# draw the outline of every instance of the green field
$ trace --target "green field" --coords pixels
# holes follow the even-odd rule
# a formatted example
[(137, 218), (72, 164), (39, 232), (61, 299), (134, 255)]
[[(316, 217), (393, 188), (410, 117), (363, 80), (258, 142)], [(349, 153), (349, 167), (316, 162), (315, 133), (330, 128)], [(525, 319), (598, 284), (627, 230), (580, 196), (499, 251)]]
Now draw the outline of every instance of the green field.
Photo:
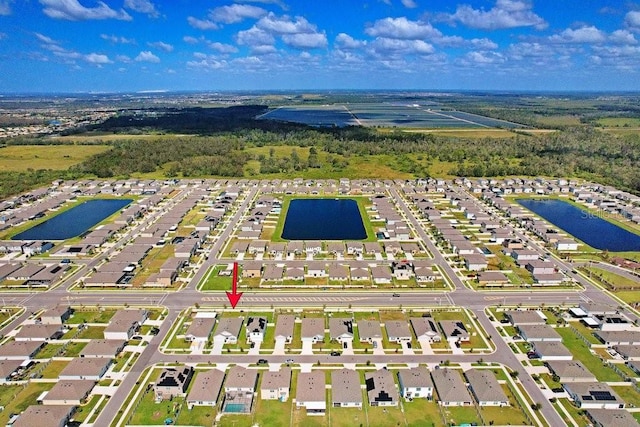
[(42, 169), (65, 170), (72, 166), (80, 163), (91, 156), (107, 151), (111, 148), (106, 145), (17, 145), (13, 146), (7, 146), (0, 148), (0, 171), (24, 171), (28, 169)]

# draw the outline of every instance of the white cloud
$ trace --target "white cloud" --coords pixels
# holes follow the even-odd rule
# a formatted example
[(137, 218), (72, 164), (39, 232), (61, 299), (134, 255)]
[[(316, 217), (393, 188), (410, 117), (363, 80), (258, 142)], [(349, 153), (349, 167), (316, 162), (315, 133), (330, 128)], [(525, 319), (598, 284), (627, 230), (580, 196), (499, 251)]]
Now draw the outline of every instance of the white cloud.
[(413, 0), (401, 0), (401, 3), (407, 8), (416, 8), (417, 6), (416, 2)]
[(190, 36), (184, 36), (183, 39), (184, 42), (190, 44), (195, 44), (199, 43), (200, 40), (197, 38)]
[(365, 30), (366, 34), (375, 37), (381, 37), (412, 40), (413, 39), (427, 39), (435, 37), (441, 37), (442, 35), (440, 31), (434, 28), (431, 24), (409, 20), (405, 17), (393, 18), (389, 17), (377, 21), (370, 27)]
[(473, 51), (468, 53), (459, 61), (464, 65), (470, 65), (481, 66), (494, 64), (498, 63), (502, 63), (506, 60), (502, 54), (494, 52), (477, 51)]
[(151, 17), (156, 18), (160, 15), (156, 8), (154, 4), (149, 0), (125, 0), (124, 7), (140, 13), (146, 14)]
[(253, 46), (262, 45), (273, 45), (275, 42), (275, 38), (269, 33), (254, 26), (247, 30), (238, 32), (236, 36), (237, 43), (243, 45)]
[(267, 14), (267, 11), (262, 8), (256, 6), (240, 4), (232, 4), (234, 5), (222, 6), (214, 9), (210, 12), (209, 16), (213, 21), (226, 23), (227, 24), (237, 23), (247, 18), (257, 19), (262, 17)]
[(256, 27), (271, 33), (281, 34), (316, 33), (316, 27), (308, 22), (304, 17), (296, 17), (294, 22), (290, 17), (286, 15), (278, 17), (271, 12), (262, 18), (257, 22)]
[(135, 61), (142, 62), (158, 63), (160, 62), (160, 58), (152, 53), (151, 51), (141, 51), (135, 59)]
[(81, 5), (78, 0), (39, 0), (44, 7), (43, 13), (51, 18), (75, 21), (88, 20), (113, 19), (124, 20), (128, 21), (132, 20), (131, 16), (126, 13), (123, 9), (116, 11), (112, 9), (105, 3), (100, 1), (96, 7), (90, 8)]
[(4, 16), (11, 15), (12, 12), (11, 5), (13, 2), (13, 0), (0, 0), (0, 16)]
[(545, 29), (548, 25), (545, 20), (533, 12), (531, 2), (527, 0), (497, 0), (495, 5), (491, 10), (479, 9), (475, 9), (469, 5), (459, 5), (454, 14), (447, 16), (452, 22), (459, 22), (466, 26), (473, 28), (489, 30), (503, 29), (521, 27), (533, 27), (539, 30)]
[(270, 4), (274, 4), (278, 6), (283, 10), (288, 10), (288, 7), (283, 1), (279, 0), (234, 0), (238, 3), (253, 3)]
[(549, 37), (549, 40), (556, 43), (600, 43), (606, 41), (606, 34), (594, 26), (585, 26), (575, 29), (567, 29), (558, 34)]
[(366, 41), (357, 40), (345, 33), (341, 33), (336, 36), (335, 43), (336, 47), (343, 49), (358, 49), (366, 46)]
[(108, 58), (108, 56), (107, 55), (94, 53), (91, 53), (84, 56), (84, 60), (89, 63), (97, 65), (108, 64), (113, 62)]
[(626, 14), (625, 19), (625, 24), (630, 28), (635, 31), (640, 31), (640, 11), (630, 11)]
[(370, 52), (377, 56), (385, 56), (385, 57), (416, 54), (417, 55), (428, 55), (434, 53), (435, 50), (432, 45), (421, 40), (408, 40), (379, 37), (369, 44)]
[(173, 51), (174, 50), (174, 46), (170, 44), (160, 41), (156, 41), (158, 42), (148, 42), (147, 45), (154, 48), (162, 50), (168, 53)]
[(201, 20), (191, 16), (187, 17), (188, 24), (197, 29), (204, 30), (214, 30), (219, 29), (219, 25), (214, 22), (209, 20)]
[(37, 38), (41, 41), (46, 44), (59, 44), (59, 42), (51, 38), (40, 33), (34, 33)]
[(235, 53), (239, 50), (234, 46), (229, 44), (225, 44), (218, 42), (209, 42), (208, 45), (211, 49), (223, 54), (228, 54)]
[(626, 30), (617, 30), (610, 34), (609, 39), (611, 41), (618, 44), (636, 44), (637, 42), (634, 35), (630, 32)]
[(251, 53), (254, 55), (266, 55), (273, 54), (277, 52), (277, 49), (272, 45), (257, 45), (251, 47)]
[(200, 53), (195, 53), (194, 56), (197, 60), (189, 61), (187, 63), (187, 67), (199, 69), (207, 71), (218, 70), (224, 68), (228, 65), (226, 61), (218, 58), (214, 55), (207, 55)]
[(488, 50), (493, 50), (498, 48), (499, 46), (493, 41), (489, 39), (485, 38), (480, 39), (476, 38), (475, 39), (471, 39), (469, 42), (473, 47), (477, 49)]
[(129, 56), (125, 55), (118, 55), (117, 54), (116, 59), (118, 62), (129, 63), (131, 62), (131, 58)]
[(129, 39), (121, 36), (102, 34), (101, 33), (100, 37), (105, 40), (109, 41), (115, 44), (119, 43), (122, 44), (135, 44), (135, 39)]
[(297, 34), (286, 34), (282, 36), (282, 41), (286, 44), (292, 47), (300, 49), (323, 48), (327, 47), (327, 39), (325, 33), (299, 33)]

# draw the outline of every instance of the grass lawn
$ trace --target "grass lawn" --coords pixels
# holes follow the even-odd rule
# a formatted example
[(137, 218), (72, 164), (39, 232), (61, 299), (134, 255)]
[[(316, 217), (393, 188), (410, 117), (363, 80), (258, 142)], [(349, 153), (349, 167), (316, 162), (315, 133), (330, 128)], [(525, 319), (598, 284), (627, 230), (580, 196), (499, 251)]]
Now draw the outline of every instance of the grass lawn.
[(0, 402), (2, 402), (4, 406), (4, 410), (0, 414), (0, 425), (6, 425), (12, 413), (20, 413), (25, 410), (28, 406), (37, 404), (37, 399), (42, 392), (51, 389), (56, 383), (29, 383), (26, 387), (20, 386), (0, 386)]
[[(166, 419), (170, 418), (175, 420), (176, 411), (180, 408), (184, 401), (184, 398), (174, 398), (172, 401), (166, 400), (159, 403), (155, 403), (153, 390), (149, 389), (144, 395), (140, 403), (134, 413), (129, 424), (136, 425), (162, 425)], [(186, 405), (184, 409), (186, 410)]]
[(177, 425), (187, 425), (191, 426), (195, 425), (202, 426), (211, 426), (214, 422), (217, 411), (215, 408), (208, 406), (194, 406), (190, 411), (186, 405), (184, 405), (175, 423)]
[[(367, 406), (367, 416), (369, 423), (368, 425), (372, 427), (376, 426), (380, 427), (384, 427), (400, 425), (405, 425), (405, 417), (399, 406), (397, 407), (375, 407)], [(366, 401), (362, 404), (369, 405)]]
[(83, 348), (89, 343), (83, 342), (71, 342), (69, 343), (68, 343), (65, 349), (59, 356), (66, 357), (78, 357)]
[(45, 368), (42, 372), (42, 378), (51, 379), (58, 378), (59, 375), (69, 362), (65, 361), (59, 361), (51, 361)]
[(451, 425), (458, 425), (466, 423), (474, 423), (481, 424), (481, 422), (478, 418), (478, 415), (476, 411), (475, 406), (468, 406), (464, 407), (444, 407), (443, 410), (445, 414), (445, 419), (453, 424)]
[(116, 310), (110, 309), (100, 309), (92, 310), (80, 309), (76, 309), (69, 319), (65, 322), (69, 324), (94, 323), (108, 323), (113, 316), (116, 312)]
[[(263, 426), (284, 426), (289, 425), (291, 416), (292, 399), (291, 396), (287, 402), (281, 402), (277, 400), (264, 400), (257, 398), (254, 405), (254, 409), (253, 422)], [(224, 419), (227, 416), (223, 416)]]
[[(570, 415), (572, 419), (576, 422), (579, 427), (585, 427), (591, 425), (588, 420), (586, 416), (579, 413), (580, 409), (576, 408), (573, 404), (569, 399), (564, 399), (557, 399), (563, 406)], [(561, 413), (562, 415), (562, 411), (558, 411)]]
[(57, 353), (63, 346), (63, 344), (56, 344), (48, 343), (37, 353), (36, 358), (41, 359), (48, 359), (57, 355)]
[(627, 386), (613, 386), (612, 388), (625, 402), (628, 406), (633, 407), (640, 407), (640, 393), (630, 384)]
[(627, 303), (631, 304), (633, 303), (640, 302), (640, 290), (637, 290), (633, 291), (619, 291), (615, 292), (615, 295), (619, 298)]
[(434, 401), (429, 401), (425, 399), (415, 399), (410, 402), (403, 401), (402, 403), (406, 420), (408, 426), (413, 427), (433, 427), (444, 426), (437, 403)]
[(0, 170), (7, 171), (25, 171), (29, 168), (34, 170), (43, 169), (66, 170), (71, 166), (80, 163), (90, 157), (111, 149), (111, 147), (106, 145), (77, 145), (14, 145), (2, 147), (0, 151)]
[(94, 395), (88, 402), (81, 406), (77, 407), (76, 411), (73, 416), (73, 420), (79, 422), (84, 422), (90, 413), (92, 409), (96, 406), (101, 397), (100, 395)]
[(485, 407), (480, 407), (480, 411), (485, 420), (489, 423), (493, 422), (494, 425), (523, 425), (527, 424), (526, 418), (524, 416), (522, 411), (518, 406), (498, 407), (483, 406)]
[(621, 377), (612, 369), (604, 365), (598, 357), (592, 354), (586, 344), (569, 328), (556, 328), (556, 330), (562, 337), (563, 344), (567, 347), (577, 360), (580, 360), (596, 377), (598, 381), (608, 382), (611, 381), (622, 381)]
[(232, 276), (219, 276), (218, 274), (220, 270), (226, 270), (226, 266), (220, 265), (216, 265), (208, 270), (208, 271), (204, 276), (202, 280), (198, 285), (198, 289), (202, 291), (210, 291), (231, 290), (232, 284)]

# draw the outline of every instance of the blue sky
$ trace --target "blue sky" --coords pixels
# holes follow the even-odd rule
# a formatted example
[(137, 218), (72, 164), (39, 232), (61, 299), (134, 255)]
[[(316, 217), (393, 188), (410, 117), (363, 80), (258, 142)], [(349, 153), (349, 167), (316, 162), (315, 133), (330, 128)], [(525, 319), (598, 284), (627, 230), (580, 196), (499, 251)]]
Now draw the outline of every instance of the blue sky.
[(640, 90), (640, 4), (616, 0), (230, 0), (0, 0), (0, 92), (42, 92), (184, 90), (398, 89), (535, 90)]

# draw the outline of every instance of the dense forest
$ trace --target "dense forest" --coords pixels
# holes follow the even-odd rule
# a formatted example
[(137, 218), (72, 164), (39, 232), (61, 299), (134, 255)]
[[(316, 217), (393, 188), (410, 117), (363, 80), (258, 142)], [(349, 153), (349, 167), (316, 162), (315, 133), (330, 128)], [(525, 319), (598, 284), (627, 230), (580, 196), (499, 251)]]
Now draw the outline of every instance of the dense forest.
[[(361, 127), (333, 128), (312, 128), (296, 124), (257, 120), (251, 118), (265, 107), (258, 106), (225, 108), (176, 110), (163, 115), (133, 116), (122, 115), (96, 127), (93, 131), (131, 133), (140, 132), (181, 133), (170, 137), (144, 138), (131, 137), (108, 142), (113, 149), (94, 156), (64, 172), (50, 171), (4, 172), (0, 174), (2, 197), (60, 178), (98, 177), (103, 178), (118, 178), (141, 174), (155, 173), (168, 177), (235, 177), (250, 176), (267, 177), (271, 174), (282, 173), (305, 177), (308, 172), (325, 168), (339, 171), (347, 167), (354, 158), (370, 158), (373, 163), (380, 156), (393, 156), (395, 170), (417, 177), (429, 175), (429, 166), (435, 162), (446, 162), (451, 165), (449, 173), (456, 176), (483, 177), (518, 175), (525, 176), (582, 177), (640, 193), (640, 135), (634, 134), (620, 135), (604, 132), (587, 124), (538, 135), (518, 135), (508, 138), (471, 139), (394, 131), (385, 132)], [(6, 141), (10, 144), (47, 143), (48, 139), (23, 138)], [(285, 156), (267, 147), (291, 146)], [(256, 147), (266, 147), (257, 154)], [(247, 172), (250, 161), (254, 168)]]

